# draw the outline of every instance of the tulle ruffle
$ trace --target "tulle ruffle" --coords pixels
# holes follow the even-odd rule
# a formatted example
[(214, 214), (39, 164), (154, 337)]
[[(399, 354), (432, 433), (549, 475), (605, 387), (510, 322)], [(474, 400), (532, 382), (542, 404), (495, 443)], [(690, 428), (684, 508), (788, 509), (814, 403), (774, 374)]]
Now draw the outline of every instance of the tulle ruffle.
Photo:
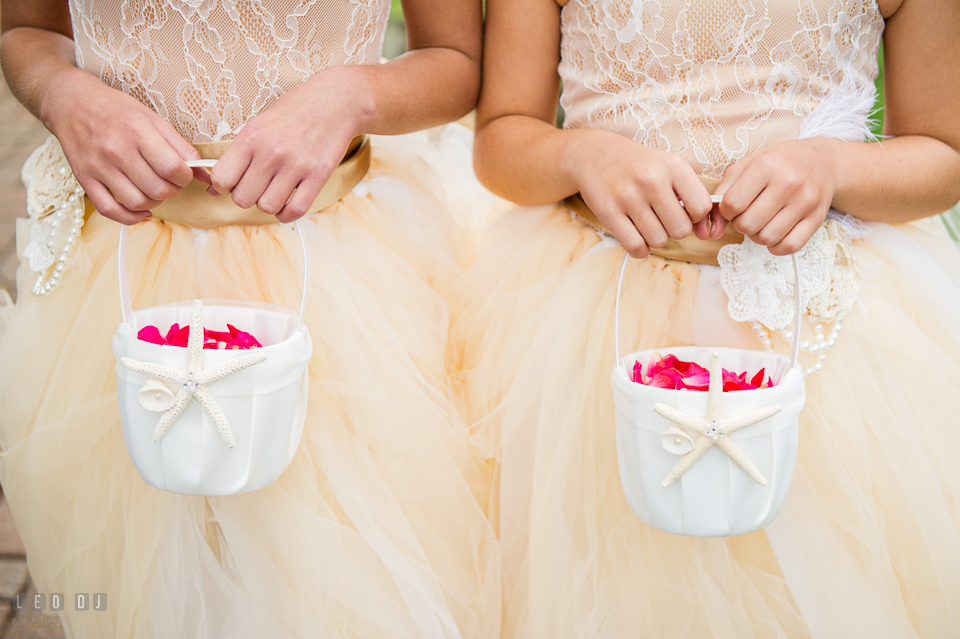
[[(65, 610), (61, 616), (68, 637), (262, 638), (267, 637), (493, 637), (499, 634), (500, 609), (498, 544), (486, 517), (490, 467), (471, 443), (447, 378), (443, 355), (449, 320), (447, 304), (435, 291), (459, 276), (463, 239), (448, 215), (445, 188), (456, 188), (450, 169), (439, 161), (462, 134), (441, 130), (393, 139), (375, 138), (373, 165), (367, 179), (337, 204), (302, 221), (310, 252), (310, 284), (306, 321), (314, 341), (306, 425), (293, 462), (275, 485), (249, 494), (212, 498), (178, 496), (147, 487), (136, 474), (121, 438), (110, 340), (120, 320), (117, 268), (118, 225), (94, 213), (84, 227), (79, 248), (58, 290), (41, 300), (29, 295), (32, 275), (20, 268), (20, 299), (0, 347), (0, 479), (26, 547), (31, 574), (39, 592), (107, 593), (107, 612)], [(278, 225), (197, 230), (153, 220), (132, 229), (127, 250), (134, 308), (202, 297), (262, 301), (297, 309), (300, 297), (300, 245), (294, 230)], [(28, 231), (25, 219), (18, 230), (22, 242)]]
[[(625, 503), (618, 471), (610, 375), (614, 362), (614, 303), (622, 248), (573, 220), (562, 206), (510, 210), (491, 225), (480, 243), (481, 258), (450, 290), (455, 321), (448, 353), (477, 442), (496, 466), (490, 513), (499, 532), (503, 565), (504, 637), (691, 637), (960, 637), (960, 468), (955, 461), (960, 453), (960, 252), (936, 224), (876, 225), (855, 248), (868, 277), (823, 370), (807, 381), (807, 403), (801, 415), (799, 461), (787, 501), (777, 520), (763, 531), (735, 538), (704, 539), (675, 536), (645, 526)], [(754, 331), (729, 319), (717, 269), (653, 257), (628, 263), (621, 320), (625, 352), (682, 345), (761, 348)], [(776, 337), (776, 349), (787, 353), (787, 345)]]

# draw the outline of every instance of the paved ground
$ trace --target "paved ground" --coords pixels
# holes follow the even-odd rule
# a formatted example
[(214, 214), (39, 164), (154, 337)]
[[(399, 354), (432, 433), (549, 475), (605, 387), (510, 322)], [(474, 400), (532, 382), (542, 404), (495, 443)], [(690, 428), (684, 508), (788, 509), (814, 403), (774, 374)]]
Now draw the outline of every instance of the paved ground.
[[(15, 528), (8, 506), (4, 497), (0, 494), (0, 639), (62, 639), (64, 635), (57, 617), (29, 610), (26, 604), (34, 590), (29, 578), (24, 548)], [(18, 598), (21, 603), (22, 610), (16, 610)]]

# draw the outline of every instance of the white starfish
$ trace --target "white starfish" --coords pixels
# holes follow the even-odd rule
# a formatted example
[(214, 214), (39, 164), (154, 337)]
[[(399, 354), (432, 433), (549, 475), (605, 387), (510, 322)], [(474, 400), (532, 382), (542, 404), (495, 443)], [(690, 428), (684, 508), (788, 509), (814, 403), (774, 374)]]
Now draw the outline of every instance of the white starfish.
[(171, 381), (178, 384), (180, 388), (171, 407), (165, 411), (153, 434), (153, 440), (158, 443), (189, 403), (192, 397), (196, 397), (213, 421), (221, 438), (231, 448), (236, 444), (227, 420), (206, 385), (265, 360), (267, 356), (258, 352), (242, 355), (209, 370), (202, 370), (203, 340), (202, 305), (200, 300), (194, 300), (188, 341), (186, 370), (179, 370), (162, 364), (137, 361), (127, 357), (121, 358), (121, 364), (131, 370)]
[(757, 423), (781, 411), (780, 404), (758, 409), (730, 418), (722, 418), (722, 394), (723, 390), (722, 370), (718, 353), (713, 353), (711, 358), (708, 400), (708, 414), (706, 418), (700, 418), (689, 415), (662, 403), (656, 403), (653, 408), (658, 414), (679, 425), (701, 433), (693, 448), (682, 457), (663, 481), (662, 486), (666, 488), (673, 483), (701, 457), (710, 446), (716, 445), (722, 450), (745, 472), (762, 486), (766, 485), (766, 479), (732, 440), (726, 436), (740, 429)]

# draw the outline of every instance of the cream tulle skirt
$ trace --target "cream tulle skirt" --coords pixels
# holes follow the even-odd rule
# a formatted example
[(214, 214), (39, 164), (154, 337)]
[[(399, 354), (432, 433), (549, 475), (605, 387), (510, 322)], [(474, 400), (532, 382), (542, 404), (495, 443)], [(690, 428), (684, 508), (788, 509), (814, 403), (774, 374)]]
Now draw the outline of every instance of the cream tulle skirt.
[[(854, 244), (868, 277), (822, 372), (808, 380), (806, 405), (801, 416), (799, 461), (787, 501), (777, 520), (764, 530), (737, 538), (689, 538), (664, 533), (644, 525), (625, 502), (618, 471), (610, 375), (614, 364), (614, 303), (622, 249), (571, 218), (564, 207), (516, 208), (493, 222), (478, 245), (479, 260), (450, 290), (455, 319), (449, 352), (476, 440), (496, 466), (489, 516), (499, 532), (503, 569), (504, 637), (677, 639), (799, 637), (861, 639), (960, 637), (960, 251), (935, 224), (873, 225), (870, 236)], [(711, 345), (758, 349), (761, 345), (752, 330), (729, 319), (717, 269), (653, 257), (629, 263), (624, 289), (624, 352), (677, 345)]]
[[(365, 180), (337, 204), (300, 222), (309, 242), (311, 269), (306, 321), (314, 341), (306, 427), (294, 460), (275, 485), (249, 494), (211, 498), (179, 496), (143, 484), (127, 456), (119, 423), (111, 339), (120, 320), (117, 274), (118, 225), (94, 213), (83, 229), (79, 250), (59, 289), (42, 300), (29, 295), (34, 276), (21, 266), (20, 299), (0, 347), (0, 480), (27, 550), (30, 571), (39, 592), (66, 594), (67, 610), (60, 614), (68, 637), (148, 638), (498, 637), (500, 612), (498, 543), (486, 516), (491, 466), (472, 444), (445, 371), (443, 354), (449, 326), (448, 304), (435, 292), (460, 274), (461, 241), (446, 209), (446, 190), (456, 190), (456, 167), (440, 161), (453, 146), (466, 158), (469, 132), (450, 129), (374, 141), (373, 167)], [(300, 295), (300, 246), (296, 234), (275, 225), (198, 230), (153, 220), (132, 228), (128, 251), (134, 308), (201, 297), (264, 301), (297, 309)], [(73, 611), (73, 593), (107, 593), (107, 612)], [(26, 219), (19, 238), (27, 241)]]

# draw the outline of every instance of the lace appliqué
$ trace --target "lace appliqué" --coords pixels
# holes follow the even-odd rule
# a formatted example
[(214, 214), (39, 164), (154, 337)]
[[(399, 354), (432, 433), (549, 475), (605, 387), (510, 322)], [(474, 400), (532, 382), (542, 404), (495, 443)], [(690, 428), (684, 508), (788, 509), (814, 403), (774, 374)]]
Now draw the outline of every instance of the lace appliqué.
[(829, 217), (803, 249), (797, 253), (802, 291), (801, 308), (812, 326), (808, 340), (786, 328), (794, 318), (796, 295), (791, 258), (772, 256), (767, 249), (746, 238), (742, 244), (723, 246), (718, 255), (721, 272), (721, 284), (728, 297), (728, 311), (733, 319), (750, 323), (766, 350), (772, 350), (773, 342), (766, 327), (780, 331), (785, 341), (800, 340), (799, 350), (815, 357), (813, 364), (803, 372), (809, 377), (822, 370), (827, 351), (835, 347), (841, 331), (844, 318), (856, 301), (862, 279), (860, 263), (849, 243), (851, 233), (841, 220)]
[(33, 223), (30, 229), (30, 239), (22, 254), (31, 270), (40, 275), (32, 288), (33, 295), (43, 296), (56, 288), (65, 271), (80, 236), (85, 214), (84, 191), (75, 178), (59, 143), (55, 137), (50, 136), (28, 161), (32, 166), (25, 167), (29, 175), (27, 187), (27, 208), (29, 216)]
[(816, 323), (833, 321), (846, 315), (852, 308), (856, 300), (862, 280), (862, 273), (859, 260), (847, 240), (848, 234), (845, 227), (836, 220), (827, 220), (821, 229), (822, 236), (821, 241), (832, 259), (828, 286), (819, 294), (812, 297), (806, 302), (806, 311), (810, 321)]
[[(781, 330), (788, 326), (793, 319), (795, 306), (795, 288), (791, 258), (787, 256), (778, 257), (770, 254), (767, 248), (745, 238), (742, 244), (725, 246), (719, 251), (718, 260), (721, 270), (721, 284), (728, 297), (728, 312), (734, 320), (744, 322), (757, 321), (772, 329)], [(846, 228), (837, 219), (828, 219), (806, 245), (797, 254), (800, 270), (803, 299), (801, 305), (811, 322), (828, 322), (844, 316), (855, 303), (862, 277), (860, 263), (848, 242)]]
[[(739, 322), (758, 321), (769, 327), (779, 330), (788, 326), (794, 316), (796, 288), (791, 258), (787, 256), (772, 256), (766, 247), (755, 243), (747, 237), (742, 243), (727, 245), (719, 250), (718, 260), (721, 271), (721, 284), (728, 297), (728, 312), (733, 319)], [(822, 227), (796, 255), (800, 269), (802, 295), (805, 300), (820, 295), (828, 286), (830, 275), (831, 255), (823, 240)]]

